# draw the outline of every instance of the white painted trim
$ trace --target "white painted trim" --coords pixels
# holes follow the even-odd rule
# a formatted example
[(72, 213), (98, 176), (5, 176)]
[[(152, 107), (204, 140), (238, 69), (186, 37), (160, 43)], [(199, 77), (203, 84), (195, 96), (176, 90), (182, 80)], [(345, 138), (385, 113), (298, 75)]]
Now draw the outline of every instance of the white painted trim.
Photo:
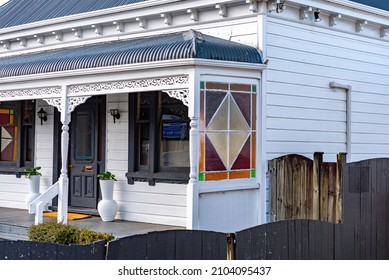
[(389, 12), (387, 11), (354, 2), (342, 0), (328, 0), (324, 1), (320, 0), (287, 0), (286, 5), (301, 7), (308, 7), (317, 8), (323, 12), (331, 12), (338, 13), (356, 20), (359, 19), (367, 20), (370, 23), (375, 23), (379, 25), (389, 25)]
[(346, 158), (347, 162), (350, 162), (353, 155), (352, 150), (352, 129), (351, 131), (352, 123), (352, 87), (351, 85), (341, 84), (343, 83), (329, 82), (329, 87), (334, 90), (339, 89), (345, 92), (346, 98), (345, 96), (346, 102)]
[[(257, 124), (256, 131), (257, 129), (256, 145), (257, 149), (256, 154), (257, 158), (256, 162), (257, 180), (259, 175), (260, 177), (258, 181), (260, 186), (258, 194), (258, 224), (262, 224), (266, 222), (266, 203), (267, 175), (268, 166), (267, 161), (267, 151), (266, 146), (267, 138), (266, 134), (267, 130), (266, 122), (267, 118), (267, 114), (266, 110), (267, 106), (267, 72), (265, 67), (261, 74), (261, 78), (258, 82), (257, 89), (258, 87), (257, 98)], [(258, 17), (258, 28), (257, 32), (260, 42), (258, 46), (262, 52), (264, 61), (267, 61), (267, 47), (268, 15), (266, 11), (266, 3), (260, 3), (262, 12)]]
[(259, 185), (256, 179), (234, 179), (232, 180), (212, 181), (200, 182), (199, 181), (197, 185), (199, 190), (199, 194), (206, 193), (224, 192), (231, 191), (247, 190), (252, 189), (259, 189)]
[(227, 69), (234, 69), (258, 71), (266, 69), (266, 65), (239, 62), (221, 61), (215, 61), (204, 59), (178, 59), (176, 60), (162, 61), (141, 63), (126, 65), (104, 67), (84, 69), (54, 72), (21, 76), (2, 78), (0, 80), (0, 85), (4, 83), (13, 83), (25, 81), (30, 81), (47, 79), (51, 79), (75, 76), (97, 75), (115, 72), (131, 72), (143, 70), (148, 70), (188, 66), (203, 66)]

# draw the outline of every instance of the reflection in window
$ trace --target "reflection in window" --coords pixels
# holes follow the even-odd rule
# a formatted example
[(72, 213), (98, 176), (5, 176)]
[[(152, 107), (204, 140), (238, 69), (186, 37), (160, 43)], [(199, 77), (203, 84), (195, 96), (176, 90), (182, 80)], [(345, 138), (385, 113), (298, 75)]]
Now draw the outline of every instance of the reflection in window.
[(130, 105), (129, 137), (130, 141), (129, 156), (129, 171), (127, 175), (131, 184), (135, 179), (142, 180), (147, 180), (153, 185), (155, 181), (188, 182), (189, 172), (189, 127), (188, 108), (179, 100), (169, 97), (166, 93), (160, 92), (141, 92), (143, 93), (130, 94)]

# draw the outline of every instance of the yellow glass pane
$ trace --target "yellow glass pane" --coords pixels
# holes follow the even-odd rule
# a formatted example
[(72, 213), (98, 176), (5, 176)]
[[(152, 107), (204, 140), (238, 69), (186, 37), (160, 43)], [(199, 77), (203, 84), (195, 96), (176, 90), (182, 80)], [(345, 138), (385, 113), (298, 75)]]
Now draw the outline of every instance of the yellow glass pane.
[(249, 133), (247, 132), (230, 132), (229, 138), (230, 136), (229, 149), (230, 149), (229, 156), (229, 168), (231, 168), (231, 166), (235, 161), (241, 150), (249, 135)]
[(229, 179), (233, 179), (246, 178), (250, 178), (250, 174), (251, 174), (250, 170), (247, 170), (243, 171), (231, 171), (229, 174)]
[(205, 180), (208, 181), (225, 180), (228, 179), (228, 173), (226, 172), (219, 172), (215, 173), (209, 173), (205, 174), (206, 178)]
[(232, 97), (231, 99), (230, 106), (230, 130), (250, 130), (250, 127), (246, 120), (235, 101)]

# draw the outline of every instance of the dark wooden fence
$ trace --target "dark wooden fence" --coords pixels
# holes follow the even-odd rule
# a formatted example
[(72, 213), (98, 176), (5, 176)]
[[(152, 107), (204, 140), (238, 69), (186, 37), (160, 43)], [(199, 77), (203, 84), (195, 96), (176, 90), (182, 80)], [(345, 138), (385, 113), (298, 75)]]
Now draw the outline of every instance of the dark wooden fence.
[[(340, 260), (389, 259), (389, 159), (374, 159), (351, 163), (344, 163), (344, 157), (340, 156), (337, 164), (341, 167), (341, 178), (338, 178), (342, 186), (341, 198), (342, 204), (337, 206), (342, 209), (341, 223), (337, 224), (314, 220), (299, 219), (278, 221), (259, 226), (236, 233), (236, 259), (333, 259)], [(295, 165), (302, 158), (290, 156), (285, 160), (279, 160), (283, 164)], [(283, 166), (281, 167), (287, 170), (293, 167)], [(293, 184), (293, 188), (298, 188), (299, 184)], [(284, 189), (291, 185), (285, 184)], [(307, 184), (302, 184), (304, 190)]]
[(206, 231), (178, 230), (170, 230), (172, 231), (156, 232), (143, 235), (126, 237), (109, 243), (107, 257), (108, 260), (155, 260), (159, 259), (166, 260), (227, 260), (227, 237), (225, 233)]
[(8, 241), (0, 241), (0, 260), (105, 260), (106, 250), (105, 241), (100, 241), (85, 245), (62, 245), (58, 244), (28, 241)]
[[(85, 245), (76, 245), (70, 246), (24, 241), (0, 241), (0, 259), (74, 259), (145, 260), (163, 259), (170, 260), (216, 260), (237, 259), (242, 260), (259, 259), (340, 260), (389, 259), (389, 159), (377, 159), (345, 164), (343, 156), (339, 156), (336, 171), (332, 165), (316, 164), (316, 173), (321, 177), (318, 190), (319, 201), (327, 201), (330, 206), (330, 199), (323, 198), (328, 186), (328, 197), (332, 196), (333, 184), (341, 184), (339, 198), (334, 200), (339, 204), (337, 209), (343, 209), (342, 216), (336, 219), (337, 223), (308, 219), (290, 219), (272, 222), (234, 233), (222, 233), (206, 231), (178, 230), (150, 233), (122, 238), (109, 242), (107, 246), (102, 242)], [(302, 161), (299, 156), (291, 156), (284, 161), (277, 161), (285, 171), (276, 174), (291, 174), (284, 178), (293, 178), (293, 191), (285, 190), (282, 194), (296, 193), (307, 194), (308, 184), (302, 179), (297, 179), (296, 174), (306, 174), (311, 166), (304, 158), (299, 167), (297, 163)], [(319, 213), (326, 213), (321, 204)], [(291, 185), (284, 181), (284, 189)], [(303, 191), (297, 191), (300, 182)], [(325, 178), (333, 176), (327, 183)], [(293, 205), (298, 199), (290, 200)], [(277, 183), (282, 181), (276, 176)], [(282, 199), (282, 205), (288, 205)], [(332, 181), (337, 179), (338, 183)], [(293, 167), (285, 166), (289, 164)]]

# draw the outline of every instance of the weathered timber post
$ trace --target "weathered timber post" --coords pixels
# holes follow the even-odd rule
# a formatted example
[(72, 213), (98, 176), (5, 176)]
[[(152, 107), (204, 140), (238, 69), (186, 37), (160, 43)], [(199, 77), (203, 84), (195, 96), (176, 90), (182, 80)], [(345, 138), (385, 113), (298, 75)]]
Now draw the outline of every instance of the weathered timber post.
[(321, 152), (315, 152), (314, 155), (313, 166), (313, 170), (312, 174), (313, 178), (312, 183), (313, 187), (312, 214), (312, 218), (316, 220), (320, 220), (320, 171), (323, 160), (323, 153)]
[(339, 153), (337, 156), (336, 172), (336, 176), (335, 197), (335, 222), (337, 223), (341, 223), (342, 221), (342, 200), (343, 182), (342, 178), (343, 168), (345, 168), (346, 164), (346, 154), (344, 153)]

